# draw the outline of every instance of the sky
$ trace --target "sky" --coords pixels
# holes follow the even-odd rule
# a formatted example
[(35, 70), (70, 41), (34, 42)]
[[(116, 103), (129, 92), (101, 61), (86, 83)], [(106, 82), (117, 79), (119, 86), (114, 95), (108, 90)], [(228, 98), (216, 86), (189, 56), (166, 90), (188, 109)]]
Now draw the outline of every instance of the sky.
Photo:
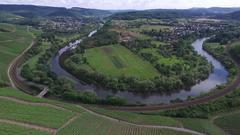
[(68, 7), (66, 8), (75, 7), (91, 8), (100, 9), (117, 9), (115, 10), (122, 9), (139, 9), (137, 10), (146, 9), (157, 9), (161, 8), (168, 9), (183, 9), (195, 7), (240, 7), (240, 0), (0, 0), (0, 4), (21, 4), (42, 5), (47, 6), (64, 7)]

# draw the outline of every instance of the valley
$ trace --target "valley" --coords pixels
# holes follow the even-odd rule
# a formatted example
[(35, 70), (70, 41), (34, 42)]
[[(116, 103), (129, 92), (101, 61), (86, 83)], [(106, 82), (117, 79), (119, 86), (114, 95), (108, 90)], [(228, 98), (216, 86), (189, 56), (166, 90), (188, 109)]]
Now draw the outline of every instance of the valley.
[(27, 5), (0, 5), (0, 121), (0, 134), (7, 135), (140, 135), (238, 135), (239, 130), (240, 84), (239, 60), (240, 46), (240, 30), (238, 18), (238, 8), (218, 8), (166, 9), (123, 11), (88, 9), (75, 7), (71, 8), (51, 7)]

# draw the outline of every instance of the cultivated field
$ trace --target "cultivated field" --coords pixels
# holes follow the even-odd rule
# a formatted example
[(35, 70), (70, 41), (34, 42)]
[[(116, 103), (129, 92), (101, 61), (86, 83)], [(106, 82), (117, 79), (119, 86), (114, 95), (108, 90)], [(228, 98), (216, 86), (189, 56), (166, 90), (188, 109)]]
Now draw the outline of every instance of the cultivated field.
[(19, 103), (15, 101), (10, 101), (5, 99), (1, 99), (0, 97), (0, 111), (1, 109), (0, 118), (3, 119), (14, 120), (23, 122), (35, 124), (49, 127), (54, 128), (58, 128), (74, 115), (74, 114), (70, 112), (66, 112), (49, 107), (45, 106), (36, 106), (27, 104)]
[(8, 83), (7, 68), (8, 70), (9, 65), (13, 59), (19, 55), (23, 50), (29, 46), (32, 41), (32, 33), (28, 32), (28, 30), (26, 26), (16, 26), (8, 24), (0, 24), (0, 82), (4, 83)]
[(158, 73), (156, 69), (149, 63), (141, 59), (130, 51), (124, 47), (119, 45), (113, 45), (109, 46), (105, 46), (91, 49), (87, 50), (85, 55), (90, 66), (90, 67), (96, 71), (107, 75), (119, 77), (124, 75), (127, 76), (131, 76), (141, 78), (141, 79), (152, 78), (158, 75)]
[(145, 115), (140, 113), (130, 112), (119, 111), (109, 110), (101, 108), (90, 106), (89, 107), (90, 109), (101, 114), (108, 115), (106, 116), (112, 117), (117, 119), (134, 123), (139, 124), (157, 125), (161, 126), (165, 125), (177, 127), (182, 127), (210, 135), (226, 135), (226, 133), (220, 128), (213, 123), (211, 119), (206, 119), (186, 118), (180, 118), (166, 117), (159, 115)]
[(185, 135), (185, 133), (177, 132), (169, 130), (164, 129), (146, 128), (138, 127), (136, 126), (119, 123), (118, 121), (112, 121), (99, 117), (93, 115), (88, 113), (84, 113), (77, 119), (72, 123), (65, 128), (59, 131), (58, 135), (65, 135), (69, 134), (76, 135)]
[(50, 133), (45, 132), (34, 129), (24, 127), (16, 125), (8, 124), (4, 123), (0, 123), (0, 134), (3, 135), (50, 135)]
[[(16, 133), (20, 135), (49, 135), (55, 133), (61, 135), (69, 135), (67, 134), (76, 135), (138, 135), (189, 135), (185, 133), (168, 129), (162, 129), (142, 127), (131, 125), (115, 120), (96, 115), (84, 110), (80, 107), (75, 105), (62, 102), (39, 98), (34, 97), (21, 92), (12, 88), (0, 88), (0, 126), (0, 134), (16, 135)], [(168, 118), (160, 117), (156, 116), (159, 118), (155, 121), (168, 121)], [(132, 116), (138, 119), (141, 124), (141, 117), (129, 114), (126, 118)], [(167, 125), (176, 125), (178, 124), (170, 120)], [(154, 121), (152, 117), (149, 124)], [(148, 120), (144, 118), (143, 120)]]
[(214, 123), (224, 130), (232, 135), (239, 135), (240, 131), (240, 127), (239, 123), (240, 119), (240, 113), (239, 111), (237, 112), (224, 115), (223, 116), (218, 118), (214, 120)]
[(226, 133), (211, 122), (210, 120), (206, 119), (196, 119), (190, 118), (187, 118), (183, 119), (177, 119), (182, 122), (183, 126), (183, 127), (194, 130), (200, 132), (210, 135), (226, 135)]

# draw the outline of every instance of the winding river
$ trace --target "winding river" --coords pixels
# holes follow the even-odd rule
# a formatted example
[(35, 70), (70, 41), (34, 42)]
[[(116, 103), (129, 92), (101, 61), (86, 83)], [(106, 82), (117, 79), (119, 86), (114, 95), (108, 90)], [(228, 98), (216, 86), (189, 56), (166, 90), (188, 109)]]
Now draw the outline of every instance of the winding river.
[[(185, 100), (190, 96), (193, 97), (199, 96), (199, 95), (210, 92), (213, 89), (218, 85), (226, 84), (228, 76), (228, 72), (222, 64), (217, 60), (205, 51), (203, 49), (203, 43), (208, 39), (206, 38), (201, 38), (203, 39), (199, 39), (192, 43), (192, 45), (197, 53), (201, 55), (206, 58), (209, 62), (213, 64), (213, 71), (206, 80), (202, 81), (196, 85), (192, 86), (190, 90), (181, 90), (175, 93), (171, 93), (163, 95), (158, 94), (154, 93), (150, 94), (138, 94), (130, 92), (124, 91), (126, 92), (122, 92), (120, 91), (115, 93), (109, 90), (106, 90), (98, 88), (92, 85), (88, 85), (80, 81), (76, 78), (64, 70), (59, 64), (59, 58), (63, 53), (72, 49), (75, 49), (81, 43), (82, 39), (76, 41), (72, 43), (71, 43), (60, 50), (58, 54), (52, 59), (51, 64), (51, 70), (61, 77), (69, 78), (69, 79), (74, 81), (75, 83), (75, 88), (80, 91), (91, 91), (96, 93), (99, 97), (104, 98), (108, 96), (108, 95), (112, 95), (120, 97), (127, 100), (129, 104), (130, 103), (133, 104), (137, 103), (148, 104), (155, 104), (168, 103), (172, 100), (178, 99)], [(87, 36), (90, 37), (96, 33), (96, 29)]]

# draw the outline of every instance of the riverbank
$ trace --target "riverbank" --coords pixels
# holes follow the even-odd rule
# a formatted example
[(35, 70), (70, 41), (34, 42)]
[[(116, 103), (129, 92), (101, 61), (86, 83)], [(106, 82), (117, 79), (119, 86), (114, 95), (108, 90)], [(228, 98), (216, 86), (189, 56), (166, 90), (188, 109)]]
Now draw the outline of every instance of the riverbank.
[[(203, 42), (207, 39), (196, 40), (195, 50), (199, 53), (201, 53), (207, 57), (209, 61), (214, 63), (216, 68), (214, 73), (210, 74), (209, 78), (192, 87), (191, 90), (185, 91), (187, 90), (182, 90), (179, 92), (166, 95), (157, 93), (150, 93), (138, 94), (131, 92), (124, 91), (114, 92), (111, 91), (98, 88), (88, 85), (88, 87), (82, 87), (84, 86), (81, 82), (77, 81), (75, 85), (81, 87), (79, 87), (83, 92), (84, 90), (80, 88), (87, 88), (85, 90), (90, 90), (95, 92), (100, 98), (105, 98), (109, 95), (117, 96), (126, 100), (131, 104), (157, 104), (168, 103), (173, 100), (179, 99), (184, 100), (188, 99), (188, 97), (195, 97), (200, 95), (203, 93), (207, 93), (218, 85), (219, 85), (223, 84), (227, 82), (227, 72), (223, 65), (220, 63), (215, 59), (202, 50), (202, 46)], [(57, 66), (55, 61), (53, 65), (58, 67), (65, 72), (67, 72), (62, 68), (62, 64), (58, 65)], [(72, 80), (76, 80), (75, 76), (73, 79), (71, 76)], [(219, 74), (219, 69), (220, 71), (223, 74)]]

